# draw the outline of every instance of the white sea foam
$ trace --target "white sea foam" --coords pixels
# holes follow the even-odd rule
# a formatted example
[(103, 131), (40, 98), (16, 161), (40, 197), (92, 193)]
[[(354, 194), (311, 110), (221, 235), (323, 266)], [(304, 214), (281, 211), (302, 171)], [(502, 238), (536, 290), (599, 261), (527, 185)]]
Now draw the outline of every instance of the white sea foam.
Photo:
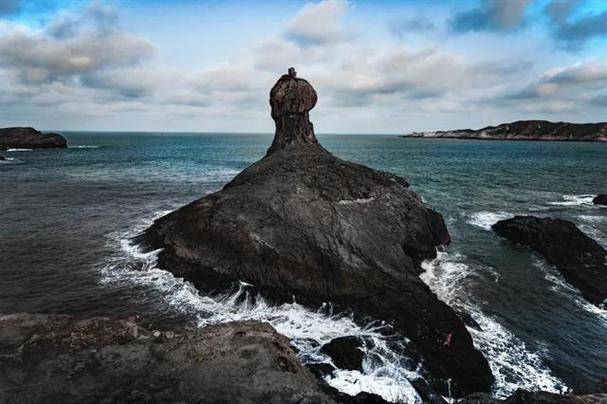
[(507, 219), (515, 216), (514, 214), (501, 211), (496, 212), (483, 211), (472, 214), (470, 218), (467, 222), (468, 223), (486, 230), (491, 230), (491, 226), (500, 220)]
[(98, 148), (101, 146), (95, 145), (69, 145), (68, 148), (84, 149), (93, 148)]
[(563, 206), (594, 206), (593, 200), (596, 195), (584, 194), (578, 195), (562, 195), (562, 201), (554, 202), (548, 202), (552, 205)]
[(482, 312), (470, 298), (470, 294), (466, 293), (466, 287), (472, 277), (474, 270), (462, 261), (462, 256), (440, 252), (435, 260), (424, 262), (422, 266), (425, 271), (420, 277), (442, 300), (451, 306), (467, 312), (480, 326), (483, 332), (469, 327), (475, 346), (483, 352), (488, 360), (495, 379), (493, 395), (502, 398), (508, 396), (519, 388), (531, 390), (543, 390), (553, 392), (565, 391), (568, 387), (560, 380), (553, 376), (542, 360), (543, 352), (534, 352), (527, 348), (523, 342), (499, 323), (496, 319)]
[(22, 152), (31, 151), (34, 149), (20, 148), (10, 148), (5, 151), (10, 152)]
[(571, 299), (577, 306), (594, 315), (597, 315), (604, 323), (607, 327), (607, 307), (604, 303), (604, 308), (599, 307), (589, 302), (584, 298), (579, 290), (568, 283), (564, 278), (560, 272), (539, 258), (534, 260), (533, 265), (543, 271), (545, 279), (552, 283), (551, 290), (562, 295), (566, 298)]
[(15, 163), (21, 163), (24, 161), (14, 158), (10, 157), (6, 157), (2, 160), (0, 160), (0, 164), (2, 163), (6, 164)]
[[(324, 304), (315, 312), (295, 302), (278, 305), (270, 304), (260, 296), (250, 293), (250, 285), (242, 282), (234, 292), (215, 295), (201, 295), (193, 285), (156, 267), (157, 251), (145, 253), (130, 242), (131, 238), (149, 225), (149, 221), (127, 233), (110, 235), (110, 243), (118, 249), (118, 253), (101, 270), (103, 283), (127, 282), (146, 287), (160, 293), (165, 303), (173, 309), (195, 315), (199, 327), (230, 321), (252, 320), (268, 322), (274, 326), (278, 332), (290, 338), (303, 363), (330, 362), (330, 358), (320, 352), (320, 346), (337, 337), (356, 335), (365, 340), (363, 372), (338, 370), (326, 379), (329, 384), (348, 394), (356, 394), (362, 391), (378, 394), (388, 401), (395, 402), (420, 403), (420, 399), (408, 380), (420, 378), (421, 367), (406, 355), (407, 339), (387, 335), (390, 329), (384, 322), (371, 322), (363, 325), (356, 323), (351, 315), (333, 313), (331, 304)], [(158, 217), (168, 213), (163, 211)]]

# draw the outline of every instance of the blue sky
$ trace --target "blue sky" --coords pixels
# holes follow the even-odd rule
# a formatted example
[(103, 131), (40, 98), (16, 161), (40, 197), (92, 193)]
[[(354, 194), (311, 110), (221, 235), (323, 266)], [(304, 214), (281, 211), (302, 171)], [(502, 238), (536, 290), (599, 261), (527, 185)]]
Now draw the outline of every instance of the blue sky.
[(409, 131), (477, 127), (520, 119), (544, 119), (580, 122), (606, 120), (607, 96), (607, 0), (568, 1), (538, 0), (387, 1), (337, 0), (313, 1), (50, 1), (0, 0), (0, 126), (29, 125), (43, 129), (74, 130), (207, 131), (272, 132), (274, 126), (269, 116), (268, 93), (275, 80), (291, 66), (316, 87), (320, 100), (311, 114), (317, 133), (403, 133)]

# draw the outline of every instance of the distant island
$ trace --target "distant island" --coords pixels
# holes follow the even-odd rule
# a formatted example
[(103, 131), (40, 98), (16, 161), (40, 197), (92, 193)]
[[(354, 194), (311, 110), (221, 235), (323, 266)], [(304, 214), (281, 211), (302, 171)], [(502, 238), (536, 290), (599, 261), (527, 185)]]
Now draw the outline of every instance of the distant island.
[(67, 148), (67, 142), (65, 138), (58, 134), (54, 133), (43, 133), (31, 127), (12, 127), (8, 128), (0, 128), (0, 151), (13, 148), (16, 149), (37, 149), (60, 148)]
[(415, 132), (399, 136), (405, 138), (443, 138), (466, 139), (495, 140), (530, 140), (553, 141), (607, 141), (607, 122), (593, 123), (583, 123), (553, 122), (542, 120), (527, 120), (501, 124), (497, 126), (489, 126), (478, 130), (468, 129), (463, 129), (447, 131), (421, 132)]

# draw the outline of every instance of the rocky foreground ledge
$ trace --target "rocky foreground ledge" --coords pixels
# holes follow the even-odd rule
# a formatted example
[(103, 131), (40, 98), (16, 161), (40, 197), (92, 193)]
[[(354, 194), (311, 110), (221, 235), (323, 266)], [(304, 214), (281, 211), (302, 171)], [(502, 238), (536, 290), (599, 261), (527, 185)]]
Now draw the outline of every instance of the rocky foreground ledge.
[(553, 122), (541, 120), (525, 120), (501, 124), (497, 126), (490, 126), (476, 130), (470, 129), (465, 129), (445, 131), (425, 132), (414, 132), (401, 136), (407, 138), (443, 138), (466, 139), (493, 140), (530, 140), (553, 141), (607, 141), (607, 122), (595, 123), (582, 123), (582, 124), (563, 122)]
[(424, 204), (403, 178), (339, 159), (322, 147), (317, 140), (308, 114), (317, 102), (316, 92), (306, 80), (297, 77), (292, 68), (288, 74), (282, 76), (270, 91), (271, 114), (276, 124), (275, 137), (265, 157), (239, 174), (220, 191), (204, 197), (158, 220), (137, 239), (148, 250), (162, 249), (157, 261), (161, 267), (192, 282), (201, 290), (223, 288), (238, 280), (255, 285), (267, 296), (290, 302), (295, 295), (297, 301), (315, 308), (328, 301), (354, 310), (358, 313), (391, 322), (396, 330), (411, 340), (413, 347), (423, 354), (425, 368), (435, 381), (432, 387), (446, 395), (450, 378), (453, 394), (460, 397), (476, 391), (489, 391), (493, 376), (486, 360), (474, 346), (469, 332), (453, 310), (437, 298), (419, 277), (422, 261), (436, 257), (436, 247), (450, 242), (450, 237), (441, 215)]
[(53, 133), (43, 133), (31, 127), (13, 127), (9, 128), (0, 128), (0, 150), (4, 150), (12, 148), (27, 149), (67, 148), (67, 140), (59, 134)]
[(270, 325), (256, 322), (236, 322), (196, 329), (181, 328), (170, 331), (150, 331), (140, 326), (133, 320), (123, 320), (97, 317), (83, 320), (61, 315), (15, 314), (0, 316), (0, 403), (14, 404), (29, 403), (277, 403), (334, 403), (333, 399), (326, 395), (312, 373), (299, 362), (290, 346), (287, 338), (277, 333)]
[(567, 282), (577, 288), (588, 301), (598, 306), (607, 298), (607, 253), (602, 246), (579, 230), (574, 223), (566, 220), (549, 218), (540, 218), (532, 216), (517, 216), (513, 218), (499, 221), (491, 227), (497, 234), (513, 242), (531, 247), (557, 268)]

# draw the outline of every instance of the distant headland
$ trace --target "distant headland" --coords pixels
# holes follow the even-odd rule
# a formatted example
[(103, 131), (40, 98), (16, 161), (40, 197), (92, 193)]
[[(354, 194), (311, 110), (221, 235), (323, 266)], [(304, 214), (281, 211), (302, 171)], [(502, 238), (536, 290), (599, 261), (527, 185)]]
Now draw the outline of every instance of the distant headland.
[(12, 127), (8, 128), (0, 128), (0, 150), (4, 150), (13, 148), (30, 149), (67, 148), (67, 142), (65, 138), (58, 134), (54, 133), (43, 133), (31, 127)]
[(469, 129), (464, 129), (445, 131), (423, 132), (413, 132), (399, 137), (407, 138), (443, 138), (466, 139), (493, 140), (529, 140), (552, 141), (607, 141), (607, 122), (593, 123), (581, 123), (553, 122), (542, 120), (525, 120), (501, 124), (497, 126), (489, 126), (477, 130)]

